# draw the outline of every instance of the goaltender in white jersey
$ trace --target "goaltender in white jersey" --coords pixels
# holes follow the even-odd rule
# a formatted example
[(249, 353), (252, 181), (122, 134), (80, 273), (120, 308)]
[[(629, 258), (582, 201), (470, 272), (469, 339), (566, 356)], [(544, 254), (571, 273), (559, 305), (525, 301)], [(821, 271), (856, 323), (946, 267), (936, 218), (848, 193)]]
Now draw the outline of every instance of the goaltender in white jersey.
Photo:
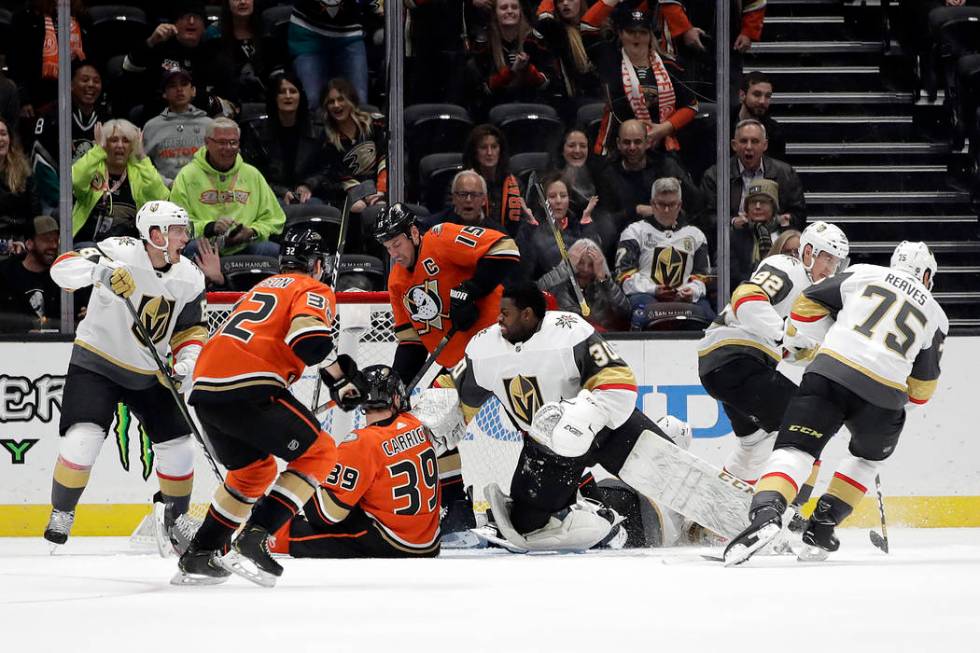
[[(497, 323), (474, 336), (467, 346), (465, 359), (452, 370), (452, 378), (440, 377), (438, 385), (456, 387), (464, 417), (469, 421), (492, 394), (498, 398), (517, 427), (527, 435), (507, 496), (493, 483), (485, 489), (498, 527), (506, 539), (520, 549), (583, 550), (605, 539), (618, 517), (589, 503), (577, 500), (577, 490), (585, 468), (598, 464), (650, 499), (675, 510), (717, 532), (731, 537), (746, 520), (737, 514), (740, 506), (747, 507), (752, 490), (676, 446), (662, 429), (636, 408), (637, 390), (635, 377), (629, 366), (592, 326), (576, 314), (545, 310), (544, 297), (532, 282), (515, 282), (504, 289)], [(679, 475), (702, 475), (694, 497), (689, 486), (670, 485)]]
[(50, 269), (53, 280), (69, 292), (94, 284), (85, 319), (78, 326), (63, 395), (60, 428), (63, 438), (53, 478), (51, 519), (43, 536), (56, 545), (66, 542), (74, 517), (74, 511), (113, 419), (117, 402), (125, 403), (139, 419), (153, 443), (156, 470), (168, 526), (188, 508), (193, 474), (193, 449), (189, 428), (169, 391), (161, 384), (160, 372), (124, 301), (132, 303), (162, 360), (172, 351), (175, 357), (174, 376), (189, 376), (207, 335), (204, 319), (204, 276), (197, 267), (179, 254), (190, 238), (188, 214), (170, 201), (153, 201), (140, 208), (135, 221), (142, 240), (125, 237), (108, 238), (91, 247), (61, 255)]

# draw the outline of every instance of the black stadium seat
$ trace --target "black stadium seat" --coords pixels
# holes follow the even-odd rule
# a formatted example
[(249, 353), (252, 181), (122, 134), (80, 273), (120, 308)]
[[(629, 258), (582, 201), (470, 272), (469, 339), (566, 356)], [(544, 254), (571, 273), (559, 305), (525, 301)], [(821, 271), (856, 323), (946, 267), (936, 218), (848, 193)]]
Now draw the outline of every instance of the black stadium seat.
[(510, 157), (509, 164), (509, 170), (513, 174), (522, 182), (521, 185), (526, 188), (528, 179), (533, 172), (539, 177), (552, 168), (552, 157), (550, 153), (546, 152), (524, 152)]
[(344, 254), (341, 259), (338, 281), (336, 290), (340, 292), (354, 288), (367, 291), (378, 291), (384, 289), (386, 282), (386, 272), (384, 264), (378, 257), (360, 254)]
[(432, 212), (437, 212), (445, 208), (449, 194), (449, 187), (453, 177), (463, 169), (463, 158), (460, 152), (431, 154), (423, 157), (419, 164), (420, 202)]
[(417, 104), (405, 108), (404, 113), (405, 134), (409, 165), (414, 168), (425, 155), (446, 152), (457, 152), (462, 150), (466, 139), (473, 125), (469, 112), (465, 108), (451, 104)]
[(146, 39), (151, 31), (144, 11), (136, 7), (125, 5), (104, 5), (90, 7), (88, 11), (90, 22), (89, 33), (85, 41), (86, 53), (89, 59), (93, 61), (103, 70), (106, 62), (113, 56), (126, 54), (142, 40)]
[(265, 36), (285, 42), (290, 18), (292, 11), (292, 5), (277, 5), (265, 9), (262, 13), (262, 21)]
[(341, 215), (340, 211), (332, 206), (324, 204), (295, 204), (284, 207), (286, 221), (283, 231), (293, 227), (307, 228), (315, 230), (325, 239), (329, 246), (328, 251), (335, 251), (339, 235)]
[(593, 102), (595, 103), (585, 104), (578, 109), (576, 120), (576, 127), (584, 130), (587, 136), (590, 148), (594, 143), (599, 131), (605, 106), (605, 102)]
[(277, 274), (279, 270), (277, 258), (268, 256), (246, 255), (233, 255), (221, 257), (222, 273), (225, 279), (225, 283), (229, 290), (236, 291), (248, 291), (257, 283), (270, 276)]
[(526, 152), (556, 151), (563, 132), (564, 126), (555, 109), (547, 105), (524, 103), (511, 103), (494, 106), (489, 113), (489, 122), (500, 128), (504, 135), (511, 155)]

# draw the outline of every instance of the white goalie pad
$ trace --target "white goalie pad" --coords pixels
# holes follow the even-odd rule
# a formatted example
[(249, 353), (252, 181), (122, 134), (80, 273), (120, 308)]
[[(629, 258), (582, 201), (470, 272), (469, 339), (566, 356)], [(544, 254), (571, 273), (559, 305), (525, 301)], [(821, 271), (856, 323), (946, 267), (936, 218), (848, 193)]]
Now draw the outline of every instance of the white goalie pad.
[(412, 412), (431, 432), (439, 455), (456, 447), (457, 443), (465, 436), (466, 430), (465, 420), (459, 406), (459, 400), (457, 390), (450, 388), (429, 388), (422, 391), (413, 402)]
[(562, 517), (552, 516), (544, 527), (524, 535), (517, 532), (510, 520), (510, 507), (511, 501), (496, 484), (491, 483), (483, 490), (490, 503), (495, 522), (500, 532), (515, 549), (521, 551), (559, 551), (578, 552), (587, 550), (602, 541), (621, 520), (613, 513), (617, 519), (613, 522), (599, 514), (600, 505), (584, 500), (572, 505)]
[(718, 468), (649, 431), (643, 431), (619, 473), (620, 479), (651, 500), (668, 507), (714, 532), (727, 538), (733, 538), (749, 525), (748, 515), (753, 493), (752, 487)]

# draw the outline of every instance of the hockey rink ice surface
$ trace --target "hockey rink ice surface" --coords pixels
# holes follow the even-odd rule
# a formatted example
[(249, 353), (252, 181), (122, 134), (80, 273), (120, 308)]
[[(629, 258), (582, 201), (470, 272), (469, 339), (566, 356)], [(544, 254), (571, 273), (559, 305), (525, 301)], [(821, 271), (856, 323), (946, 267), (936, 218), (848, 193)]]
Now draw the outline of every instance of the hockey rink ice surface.
[(126, 538), (74, 538), (54, 557), (40, 538), (0, 538), (0, 652), (165, 651), (383, 652), (636, 651), (655, 653), (712, 651), (875, 652), (980, 651), (980, 529), (894, 529), (888, 533), (892, 552), (887, 556), (870, 545), (867, 529), (841, 530), (842, 550), (824, 563), (800, 563), (791, 557), (756, 557), (740, 568), (727, 569), (700, 556), (719, 551), (697, 547), (562, 555), (516, 555), (493, 551), (448, 552), (436, 560), (283, 560), (286, 572), (275, 589), (263, 589), (237, 577), (217, 587), (174, 587), (169, 584), (176, 560), (130, 552)]

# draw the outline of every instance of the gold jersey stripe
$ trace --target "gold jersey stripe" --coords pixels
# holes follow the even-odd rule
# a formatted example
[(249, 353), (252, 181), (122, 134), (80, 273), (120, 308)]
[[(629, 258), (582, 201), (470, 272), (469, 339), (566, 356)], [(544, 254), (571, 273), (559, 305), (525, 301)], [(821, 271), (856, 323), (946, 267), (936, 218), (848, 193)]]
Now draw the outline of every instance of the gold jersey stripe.
[(895, 389), (904, 393), (908, 391), (906, 386), (881, 376), (857, 363), (850, 360), (834, 351), (824, 348), (820, 348), (816, 355), (826, 355), (855, 370), (875, 381), (888, 387)]
[(453, 452), (444, 455), (437, 459), (438, 473), (440, 477), (448, 476), (458, 474), (461, 469), (461, 458), (459, 452)]
[(301, 509), (312, 496), (316, 488), (311, 482), (297, 472), (289, 470), (285, 470), (278, 478), (273, 487), (276, 490), (295, 504), (297, 509)]
[(921, 380), (911, 376), (907, 378), (908, 390), (908, 394), (911, 400), (917, 403), (924, 403), (930, 399), (934, 393), (937, 387), (937, 380)]
[(131, 372), (147, 376), (156, 376), (162, 378), (160, 374), (159, 370), (146, 370), (138, 368), (123, 362), (109, 355), (88, 343), (78, 339), (75, 339), (74, 344), (104, 359), (110, 363), (116, 366)]
[(208, 331), (203, 325), (195, 325), (189, 328), (173, 334), (170, 340), (171, 349), (175, 350), (187, 342), (192, 341), (198, 341), (204, 344), (208, 338)]
[(749, 297), (759, 297), (763, 298), (767, 301), (771, 301), (769, 296), (759, 285), (748, 283), (741, 284), (733, 291), (730, 303), (733, 308), (743, 300)]
[(464, 418), (464, 422), (468, 424), (472, 421), (479, 412), (482, 407), (473, 407), (466, 404), (460, 401), (460, 408)]
[(190, 495), (193, 487), (193, 476), (182, 479), (177, 479), (165, 478), (158, 475), (158, 480), (161, 493), (165, 495), (181, 497)]
[(410, 325), (406, 325), (401, 328), (396, 328), (395, 334), (396, 338), (399, 342), (421, 342), (418, 334), (414, 327)]
[(801, 294), (796, 298), (790, 312), (795, 316), (799, 316), (807, 321), (815, 321), (830, 314), (829, 309), (823, 305)]
[(703, 357), (722, 347), (729, 346), (741, 346), (756, 349), (764, 353), (777, 362), (781, 361), (781, 356), (769, 348), (757, 342), (744, 339), (724, 339), (698, 352), (699, 357)]
[(265, 377), (261, 377), (254, 379), (248, 379), (232, 384), (223, 384), (202, 382), (200, 381), (194, 383), (194, 389), (210, 392), (221, 392), (238, 390), (249, 387), (258, 386), (266, 386), (285, 387), (282, 383)]
[(617, 366), (615, 367), (608, 367), (601, 369), (583, 384), (583, 388), (590, 391), (599, 386), (613, 384), (623, 384), (637, 386), (636, 377), (630, 368), (625, 366)]
[(519, 257), (519, 250), (515, 241), (509, 237), (504, 237), (495, 242), (489, 249), (487, 252), (487, 256), (506, 256), (515, 258)]
[(54, 472), (54, 480), (61, 485), (65, 487), (74, 489), (86, 487), (91, 473), (91, 468), (83, 469), (75, 469), (65, 464), (59, 459), (56, 464)]
[(250, 514), (254, 504), (242, 501), (230, 493), (222, 483), (217, 489), (214, 496), (213, 503), (219, 513), (240, 523), (246, 520)]
[(318, 503), (328, 519), (334, 523), (338, 523), (344, 520), (349, 515), (350, 510), (342, 505), (334, 499), (330, 492), (322, 488), (317, 494), (319, 499)]
[(788, 503), (792, 502), (795, 498), (798, 492), (796, 486), (790, 481), (788, 477), (781, 473), (771, 473), (760, 478), (755, 487), (755, 492), (774, 491), (782, 495)]
[(846, 481), (837, 474), (835, 474), (828, 486), (827, 493), (832, 496), (837, 497), (853, 508), (857, 506), (865, 495), (865, 490), (855, 486), (855, 485)]
[(285, 339), (286, 343), (290, 341), (295, 333), (302, 330), (315, 329), (320, 328), (327, 330), (329, 326), (324, 323), (322, 319), (309, 315), (297, 315), (291, 322)]

